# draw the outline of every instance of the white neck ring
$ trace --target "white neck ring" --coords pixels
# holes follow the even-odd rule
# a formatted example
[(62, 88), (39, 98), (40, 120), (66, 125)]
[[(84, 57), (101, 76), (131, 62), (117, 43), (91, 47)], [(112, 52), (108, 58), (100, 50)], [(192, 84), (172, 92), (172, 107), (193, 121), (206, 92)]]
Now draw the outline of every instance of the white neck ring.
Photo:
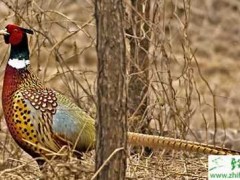
[(30, 64), (30, 60), (21, 59), (23, 60), (21, 60), (17, 59), (13, 58), (15, 59), (9, 59), (8, 61), (8, 65), (9, 65), (14, 68), (19, 69), (26, 68), (28, 64), (29, 65)]

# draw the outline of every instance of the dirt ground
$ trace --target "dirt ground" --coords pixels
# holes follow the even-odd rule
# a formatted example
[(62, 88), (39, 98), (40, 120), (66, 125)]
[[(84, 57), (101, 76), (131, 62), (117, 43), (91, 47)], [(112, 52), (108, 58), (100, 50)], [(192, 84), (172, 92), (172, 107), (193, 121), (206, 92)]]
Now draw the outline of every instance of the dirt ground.
[[(96, 86), (96, 71), (97, 61), (95, 49), (95, 27), (93, 13), (93, 1), (89, 0), (46, 1), (42, 0), (21, 2), (13, 0), (9, 1), (2, 0), (0, 4), (0, 28), (4, 27), (9, 23), (18, 23), (35, 30), (35, 35), (31, 36), (29, 40), (31, 47), (31, 61), (33, 69), (47, 86), (57, 90), (73, 99), (77, 104), (94, 117), (96, 113), (94, 103), (92, 99), (96, 98), (95, 94)], [(240, 151), (239, 135), (240, 123), (240, 99), (238, 92), (240, 88), (240, 61), (238, 61), (240, 53), (240, 22), (239, 18), (240, 12), (240, 2), (236, 0), (204, 0), (200, 1), (192, 0), (188, 28), (188, 37), (201, 71), (201, 75), (205, 78), (213, 91), (216, 102), (218, 129), (216, 143)], [(91, 179), (94, 174), (94, 152), (85, 153), (82, 160), (77, 160), (68, 154), (62, 159), (50, 161), (44, 171), (40, 172), (34, 160), (19, 148), (9, 135), (0, 107), (1, 120), (0, 143), (0, 179)], [(139, 153), (128, 156), (127, 179), (207, 179), (207, 156), (203, 155), (172, 151), (154, 151), (149, 157)], [(191, 108), (193, 112), (188, 125), (196, 136), (195, 137), (190, 133), (186, 135), (186, 139), (211, 143), (214, 129), (212, 95), (206, 84), (200, 76), (196, 64), (192, 59), (191, 66), (193, 71), (195, 91), (191, 97)], [(182, 48), (183, 37), (182, 28), (180, 21), (184, 19), (184, 7), (181, 1), (176, 0), (173, 5), (166, 4), (166, 17), (172, 11), (176, 13), (179, 19), (174, 16), (165, 21), (171, 29), (171, 38), (170, 42), (172, 50), (170, 54), (175, 58), (171, 63), (171, 69), (173, 77), (179, 77), (184, 66), (184, 56)], [(0, 52), (0, 77), (2, 82), (8, 51), (8, 47), (0, 40), (1, 47)], [(181, 105), (181, 98), (185, 92), (178, 78), (173, 78), (173, 83)], [(202, 94), (200, 104), (196, 89)], [(161, 64), (161, 57), (157, 63)]]

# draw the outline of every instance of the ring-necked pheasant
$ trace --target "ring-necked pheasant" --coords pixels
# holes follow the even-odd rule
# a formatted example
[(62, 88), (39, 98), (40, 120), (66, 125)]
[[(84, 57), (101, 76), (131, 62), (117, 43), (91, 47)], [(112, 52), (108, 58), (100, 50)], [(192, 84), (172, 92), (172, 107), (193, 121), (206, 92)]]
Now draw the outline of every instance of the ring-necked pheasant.
[[(3, 87), (2, 101), (4, 114), (8, 128), (12, 136), (19, 146), (33, 157), (41, 157), (49, 158), (53, 154), (59, 151), (63, 145), (68, 145), (72, 146), (76, 144), (76, 150), (82, 152), (93, 149), (95, 142), (95, 123), (93, 119), (81, 109), (66, 97), (59, 93), (51, 89), (45, 87), (31, 71), (30, 67), (29, 52), (27, 34), (33, 34), (32, 30), (26, 29), (12, 24), (8, 24), (5, 30), (0, 30), (0, 35), (4, 35), (4, 42), (11, 45), (10, 54), (5, 72)], [(128, 132), (128, 143), (135, 145), (163, 148), (177, 149), (181, 150), (197, 152), (208, 154), (240, 154), (238, 152), (227, 149), (199, 143), (176, 139)], [(38, 161), (39, 165), (44, 162)]]
[(7, 31), (4, 34), (5, 43), (11, 44), (11, 48), (10, 55), (5, 72), (3, 88), (2, 100), (4, 114), (10, 133), (20, 147), (34, 157), (43, 156), (47, 157), (49, 153), (58, 152), (63, 145), (72, 144), (79, 138), (76, 148), (79, 151), (85, 151), (94, 147), (95, 133), (94, 120), (90, 117), (78, 107), (70, 101), (66, 97), (51, 89), (45, 88), (36, 76), (31, 71), (29, 65), (30, 64), (27, 34), (33, 34), (33, 31), (9, 24), (6, 28)]

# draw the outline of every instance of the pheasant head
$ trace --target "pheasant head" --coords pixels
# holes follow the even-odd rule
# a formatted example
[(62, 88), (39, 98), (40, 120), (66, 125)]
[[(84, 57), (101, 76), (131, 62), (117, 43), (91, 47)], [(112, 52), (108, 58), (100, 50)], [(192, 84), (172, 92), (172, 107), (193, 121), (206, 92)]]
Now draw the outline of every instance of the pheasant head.
[(13, 24), (10, 24), (6, 26), (5, 30), (1, 30), (0, 33), (0, 34), (4, 35), (4, 42), (11, 45), (11, 50), (9, 59), (8, 64), (14, 68), (19, 69), (25, 68), (26, 66), (30, 64), (29, 57), (28, 41), (27, 37), (27, 33), (29, 34), (33, 34), (33, 32), (32, 30), (23, 28)]

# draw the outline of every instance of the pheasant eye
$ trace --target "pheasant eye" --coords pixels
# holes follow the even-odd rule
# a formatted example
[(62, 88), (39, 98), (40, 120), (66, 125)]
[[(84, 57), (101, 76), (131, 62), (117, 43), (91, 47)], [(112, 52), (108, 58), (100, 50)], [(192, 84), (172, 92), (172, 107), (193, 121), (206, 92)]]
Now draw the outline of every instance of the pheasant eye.
[(23, 33), (19, 30), (21, 29), (16, 28), (12, 29), (12, 34), (11, 32), (9, 37), (5, 37), (10, 39), (6, 41), (4, 42), (9, 42), (10, 44), (15, 45), (19, 44), (22, 40), (23, 36)]

